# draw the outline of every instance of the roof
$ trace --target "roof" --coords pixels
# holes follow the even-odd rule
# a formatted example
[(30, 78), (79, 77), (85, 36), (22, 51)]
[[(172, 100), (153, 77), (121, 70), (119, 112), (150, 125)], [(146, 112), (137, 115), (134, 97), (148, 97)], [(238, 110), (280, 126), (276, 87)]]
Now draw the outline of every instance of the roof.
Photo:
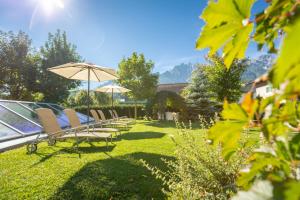
[(177, 93), (180, 93), (187, 85), (188, 87), (188, 83), (171, 83), (169, 84), (159, 84), (157, 87), (157, 92), (164, 91), (169, 91)]

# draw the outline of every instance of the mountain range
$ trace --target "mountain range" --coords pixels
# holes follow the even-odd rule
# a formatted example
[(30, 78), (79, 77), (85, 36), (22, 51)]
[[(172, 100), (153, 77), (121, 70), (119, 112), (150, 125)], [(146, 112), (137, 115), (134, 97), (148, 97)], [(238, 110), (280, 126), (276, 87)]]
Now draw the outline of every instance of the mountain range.
[(173, 83), (184, 83), (188, 82), (193, 70), (195, 69), (195, 66), (193, 64), (189, 63), (185, 64), (186, 63), (182, 63), (182, 64), (174, 66), (173, 69), (170, 70), (160, 74), (159, 77), (159, 82), (160, 84)]
[[(174, 66), (174, 68), (159, 75), (159, 82), (160, 84), (173, 83), (184, 83), (189, 82), (192, 72), (195, 68), (195, 67), (196, 66), (191, 63), (184, 63)], [(245, 72), (242, 77), (243, 82), (248, 82), (253, 80), (267, 72), (272, 65), (274, 60), (274, 56), (267, 54), (259, 56), (257, 59), (248, 60), (248, 64), (249, 66)]]

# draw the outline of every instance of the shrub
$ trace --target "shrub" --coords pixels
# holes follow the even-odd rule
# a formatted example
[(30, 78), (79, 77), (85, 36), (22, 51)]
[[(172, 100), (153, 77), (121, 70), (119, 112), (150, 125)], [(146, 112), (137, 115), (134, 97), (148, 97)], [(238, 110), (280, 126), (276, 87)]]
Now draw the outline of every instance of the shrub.
[(168, 91), (161, 91), (156, 93), (155, 97), (150, 101), (149, 102), (147, 106), (147, 111), (148, 115), (153, 116), (151, 117), (157, 118), (157, 113), (164, 115), (165, 112), (178, 112), (181, 114), (179, 115), (181, 120), (186, 120), (187, 118), (187, 108), (184, 100), (181, 96), (174, 92)]
[(144, 161), (142, 161), (143, 165), (149, 169), (158, 179), (162, 180), (167, 189), (162, 190), (172, 199), (187, 199), (191, 200), (196, 199), (227, 199), (237, 191), (236, 179), (244, 161), (245, 155), (245, 150), (240, 152), (226, 161), (223, 158), (221, 154), (221, 148), (210, 145), (206, 139), (206, 131), (202, 136), (198, 135), (193, 135), (188, 129), (177, 123), (179, 129), (178, 134), (178, 139), (172, 139), (176, 144), (176, 149), (175, 153), (176, 159), (175, 161), (170, 161), (164, 160), (168, 167), (168, 171), (164, 172), (155, 167), (151, 166)]

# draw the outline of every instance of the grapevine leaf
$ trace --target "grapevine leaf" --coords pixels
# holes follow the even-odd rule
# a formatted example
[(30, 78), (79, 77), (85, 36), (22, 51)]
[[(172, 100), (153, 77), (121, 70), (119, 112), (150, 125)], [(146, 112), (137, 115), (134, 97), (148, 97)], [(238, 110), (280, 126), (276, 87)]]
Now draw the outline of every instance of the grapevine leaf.
[(290, 148), (289, 146), (290, 150), (291, 148), (291, 153), (294, 159), (296, 159), (300, 160), (300, 134), (296, 134), (289, 143)]
[(275, 200), (276, 199), (282, 199), (295, 200), (299, 200), (300, 198), (300, 189), (299, 191), (300, 186), (300, 182), (298, 181), (285, 181), (287, 182), (275, 184), (274, 193)]
[(217, 50), (223, 47), (224, 55), (224, 62), (228, 68), (235, 58), (243, 58), (249, 41), (249, 36), (253, 29), (253, 24), (249, 23), (249, 19), (252, 6), (255, 0), (219, 0), (218, 2), (210, 1), (208, 5), (204, 11), (201, 17), (206, 23), (201, 32), (196, 44), (196, 49), (210, 48), (210, 55), (215, 54)]
[[(300, 68), (300, 53), (299, 49), (300, 39), (299, 34), (300, 36), (300, 19), (298, 19), (295, 23), (288, 27), (285, 30), (287, 34), (285, 38), (284, 39), (282, 47), (275, 65), (272, 70), (271, 73), (271, 78), (272, 82), (275, 87), (279, 87), (281, 83), (282, 83), (288, 80), (292, 82), (289, 83), (294, 83), (293, 86), (297, 86), (300, 80), (299, 78)], [(300, 89), (298, 88), (300, 87), (295, 87), (296, 88)], [(295, 80), (297, 81), (292, 81)]]
[(247, 48), (250, 41), (250, 40), (249, 36), (252, 31), (253, 27), (253, 24), (249, 24), (249, 25), (239, 31), (233, 39), (225, 45), (224, 50), (224, 62), (226, 66), (230, 66), (234, 59), (237, 58), (241, 59), (245, 57), (245, 52)]
[(248, 121), (248, 117), (246, 112), (244, 110), (240, 105), (236, 103), (228, 104), (227, 101), (225, 101), (223, 106), (222, 117), (227, 120), (233, 120), (244, 121), (244, 122)]
[(270, 153), (266, 153), (262, 152), (262, 153), (259, 152), (252, 155), (252, 165), (249, 172), (245, 172), (241, 173), (241, 175), (238, 179), (237, 184), (247, 189), (250, 187), (251, 183), (257, 176), (261, 175), (268, 166), (279, 167), (281, 163), (280, 162), (275, 156)]
[(229, 159), (230, 155), (238, 148), (238, 143), (241, 137), (241, 132), (242, 132), (245, 125), (244, 123), (238, 122), (225, 121), (221, 121), (217, 123), (209, 130), (209, 137), (214, 143), (216, 145), (221, 143), (223, 148), (222, 149), (222, 153), (225, 158)]

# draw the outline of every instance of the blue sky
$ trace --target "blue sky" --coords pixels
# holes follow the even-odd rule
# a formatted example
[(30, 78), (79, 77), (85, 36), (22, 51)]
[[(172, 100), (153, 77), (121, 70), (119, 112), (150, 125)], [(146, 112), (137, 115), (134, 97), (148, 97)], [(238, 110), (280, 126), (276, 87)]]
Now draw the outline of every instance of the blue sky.
[[(203, 23), (199, 16), (206, 5), (207, 1), (203, 0), (0, 0), (0, 30), (6, 31), (10, 30), (15, 31), (21, 30), (26, 32), (32, 39), (34, 47), (39, 48), (46, 41), (48, 32), (54, 32), (58, 29), (65, 30), (70, 41), (77, 46), (77, 50), (82, 57), (88, 61), (97, 64), (117, 68), (118, 63), (123, 57), (127, 57), (133, 52), (144, 53), (147, 59), (153, 60), (155, 64), (155, 72), (163, 72), (171, 68), (177, 64), (190, 62), (194, 63), (199, 62), (204, 62), (203, 56), (208, 52), (195, 50), (195, 42), (200, 32)], [(250, 57), (257, 57), (256, 46), (252, 43), (246, 54)], [(51, 9), (46, 7), (41, 1), (54, 1), (59, 3)], [(254, 8), (255, 11), (262, 10), (265, 3), (257, 3)]]

